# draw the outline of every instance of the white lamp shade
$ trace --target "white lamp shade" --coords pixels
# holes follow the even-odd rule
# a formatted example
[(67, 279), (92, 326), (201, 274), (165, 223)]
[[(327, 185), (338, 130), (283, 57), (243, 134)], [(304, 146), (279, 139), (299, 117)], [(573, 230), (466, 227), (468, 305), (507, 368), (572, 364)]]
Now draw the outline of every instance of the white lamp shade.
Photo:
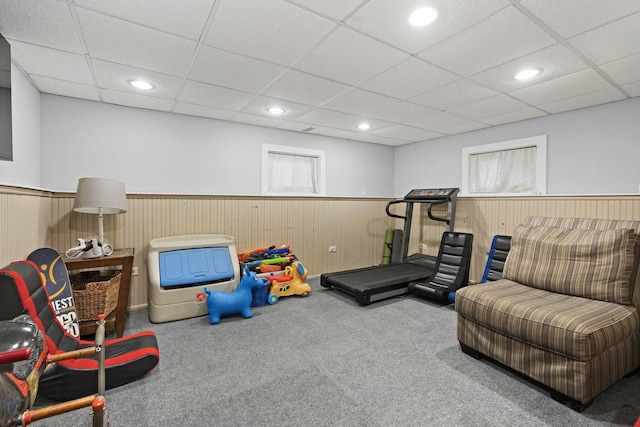
[(125, 185), (123, 182), (115, 180), (102, 178), (79, 178), (78, 185), (74, 202), (73, 211), (81, 213), (92, 214), (117, 214), (127, 212), (127, 207)]

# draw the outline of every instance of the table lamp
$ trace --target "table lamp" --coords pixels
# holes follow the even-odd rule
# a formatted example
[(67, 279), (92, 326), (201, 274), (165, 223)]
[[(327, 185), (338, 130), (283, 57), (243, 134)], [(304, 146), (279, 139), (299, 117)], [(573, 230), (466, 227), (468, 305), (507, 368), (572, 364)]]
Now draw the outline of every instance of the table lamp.
[(97, 242), (93, 242), (93, 247), (86, 246), (84, 257), (98, 257), (111, 254), (113, 250), (111, 246), (105, 244), (104, 237), (104, 214), (118, 214), (127, 212), (127, 204), (126, 199), (125, 184), (120, 181), (110, 179), (89, 177), (79, 179), (73, 207), (73, 211), (81, 213), (92, 214), (98, 214), (98, 237)]

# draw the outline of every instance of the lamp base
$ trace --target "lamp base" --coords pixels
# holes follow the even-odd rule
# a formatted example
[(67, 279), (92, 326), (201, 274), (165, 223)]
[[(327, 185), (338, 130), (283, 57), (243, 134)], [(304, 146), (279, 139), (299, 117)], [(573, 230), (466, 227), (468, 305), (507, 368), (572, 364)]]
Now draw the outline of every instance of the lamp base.
[(89, 259), (98, 258), (104, 256), (104, 252), (102, 246), (99, 244), (98, 239), (91, 239), (87, 244), (82, 253), (82, 258)]
[(104, 244), (99, 242), (98, 239), (91, 239), (86, 242), (83, 238), (78, 238), (78, 246), (70, 249), (66, 251), (66, 256), (70, 258), (77, 258), (92, 259), (110, 255), (113, 253), (113, 247), (109, 244)]

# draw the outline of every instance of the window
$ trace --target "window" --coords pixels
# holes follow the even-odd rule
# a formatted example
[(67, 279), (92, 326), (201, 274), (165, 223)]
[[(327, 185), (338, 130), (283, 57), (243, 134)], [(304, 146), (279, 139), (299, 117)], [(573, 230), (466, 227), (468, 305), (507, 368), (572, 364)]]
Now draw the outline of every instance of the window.
[(468, 196), (497, 195), (546, 194), (546, 135), (464, 148), (462, 152), (462, 168), (463, 176), (461, 193)]
[(263, 144), (262, 149), (262, 194), (285, 195), (325, 195), (325, 152), (321, 150), (315, 150), (292, 147)]

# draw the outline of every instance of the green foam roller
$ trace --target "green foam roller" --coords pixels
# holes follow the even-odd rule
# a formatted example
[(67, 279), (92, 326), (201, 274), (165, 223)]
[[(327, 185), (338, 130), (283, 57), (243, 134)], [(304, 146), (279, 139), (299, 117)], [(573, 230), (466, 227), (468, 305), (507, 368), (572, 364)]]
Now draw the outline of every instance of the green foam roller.
[(392, 249), (394, 230), (392, 229), (387, 229), (385, 234), (385, 238), (384, 242), (382, 259), (381, 264), (389, 264), (391, 260)]

